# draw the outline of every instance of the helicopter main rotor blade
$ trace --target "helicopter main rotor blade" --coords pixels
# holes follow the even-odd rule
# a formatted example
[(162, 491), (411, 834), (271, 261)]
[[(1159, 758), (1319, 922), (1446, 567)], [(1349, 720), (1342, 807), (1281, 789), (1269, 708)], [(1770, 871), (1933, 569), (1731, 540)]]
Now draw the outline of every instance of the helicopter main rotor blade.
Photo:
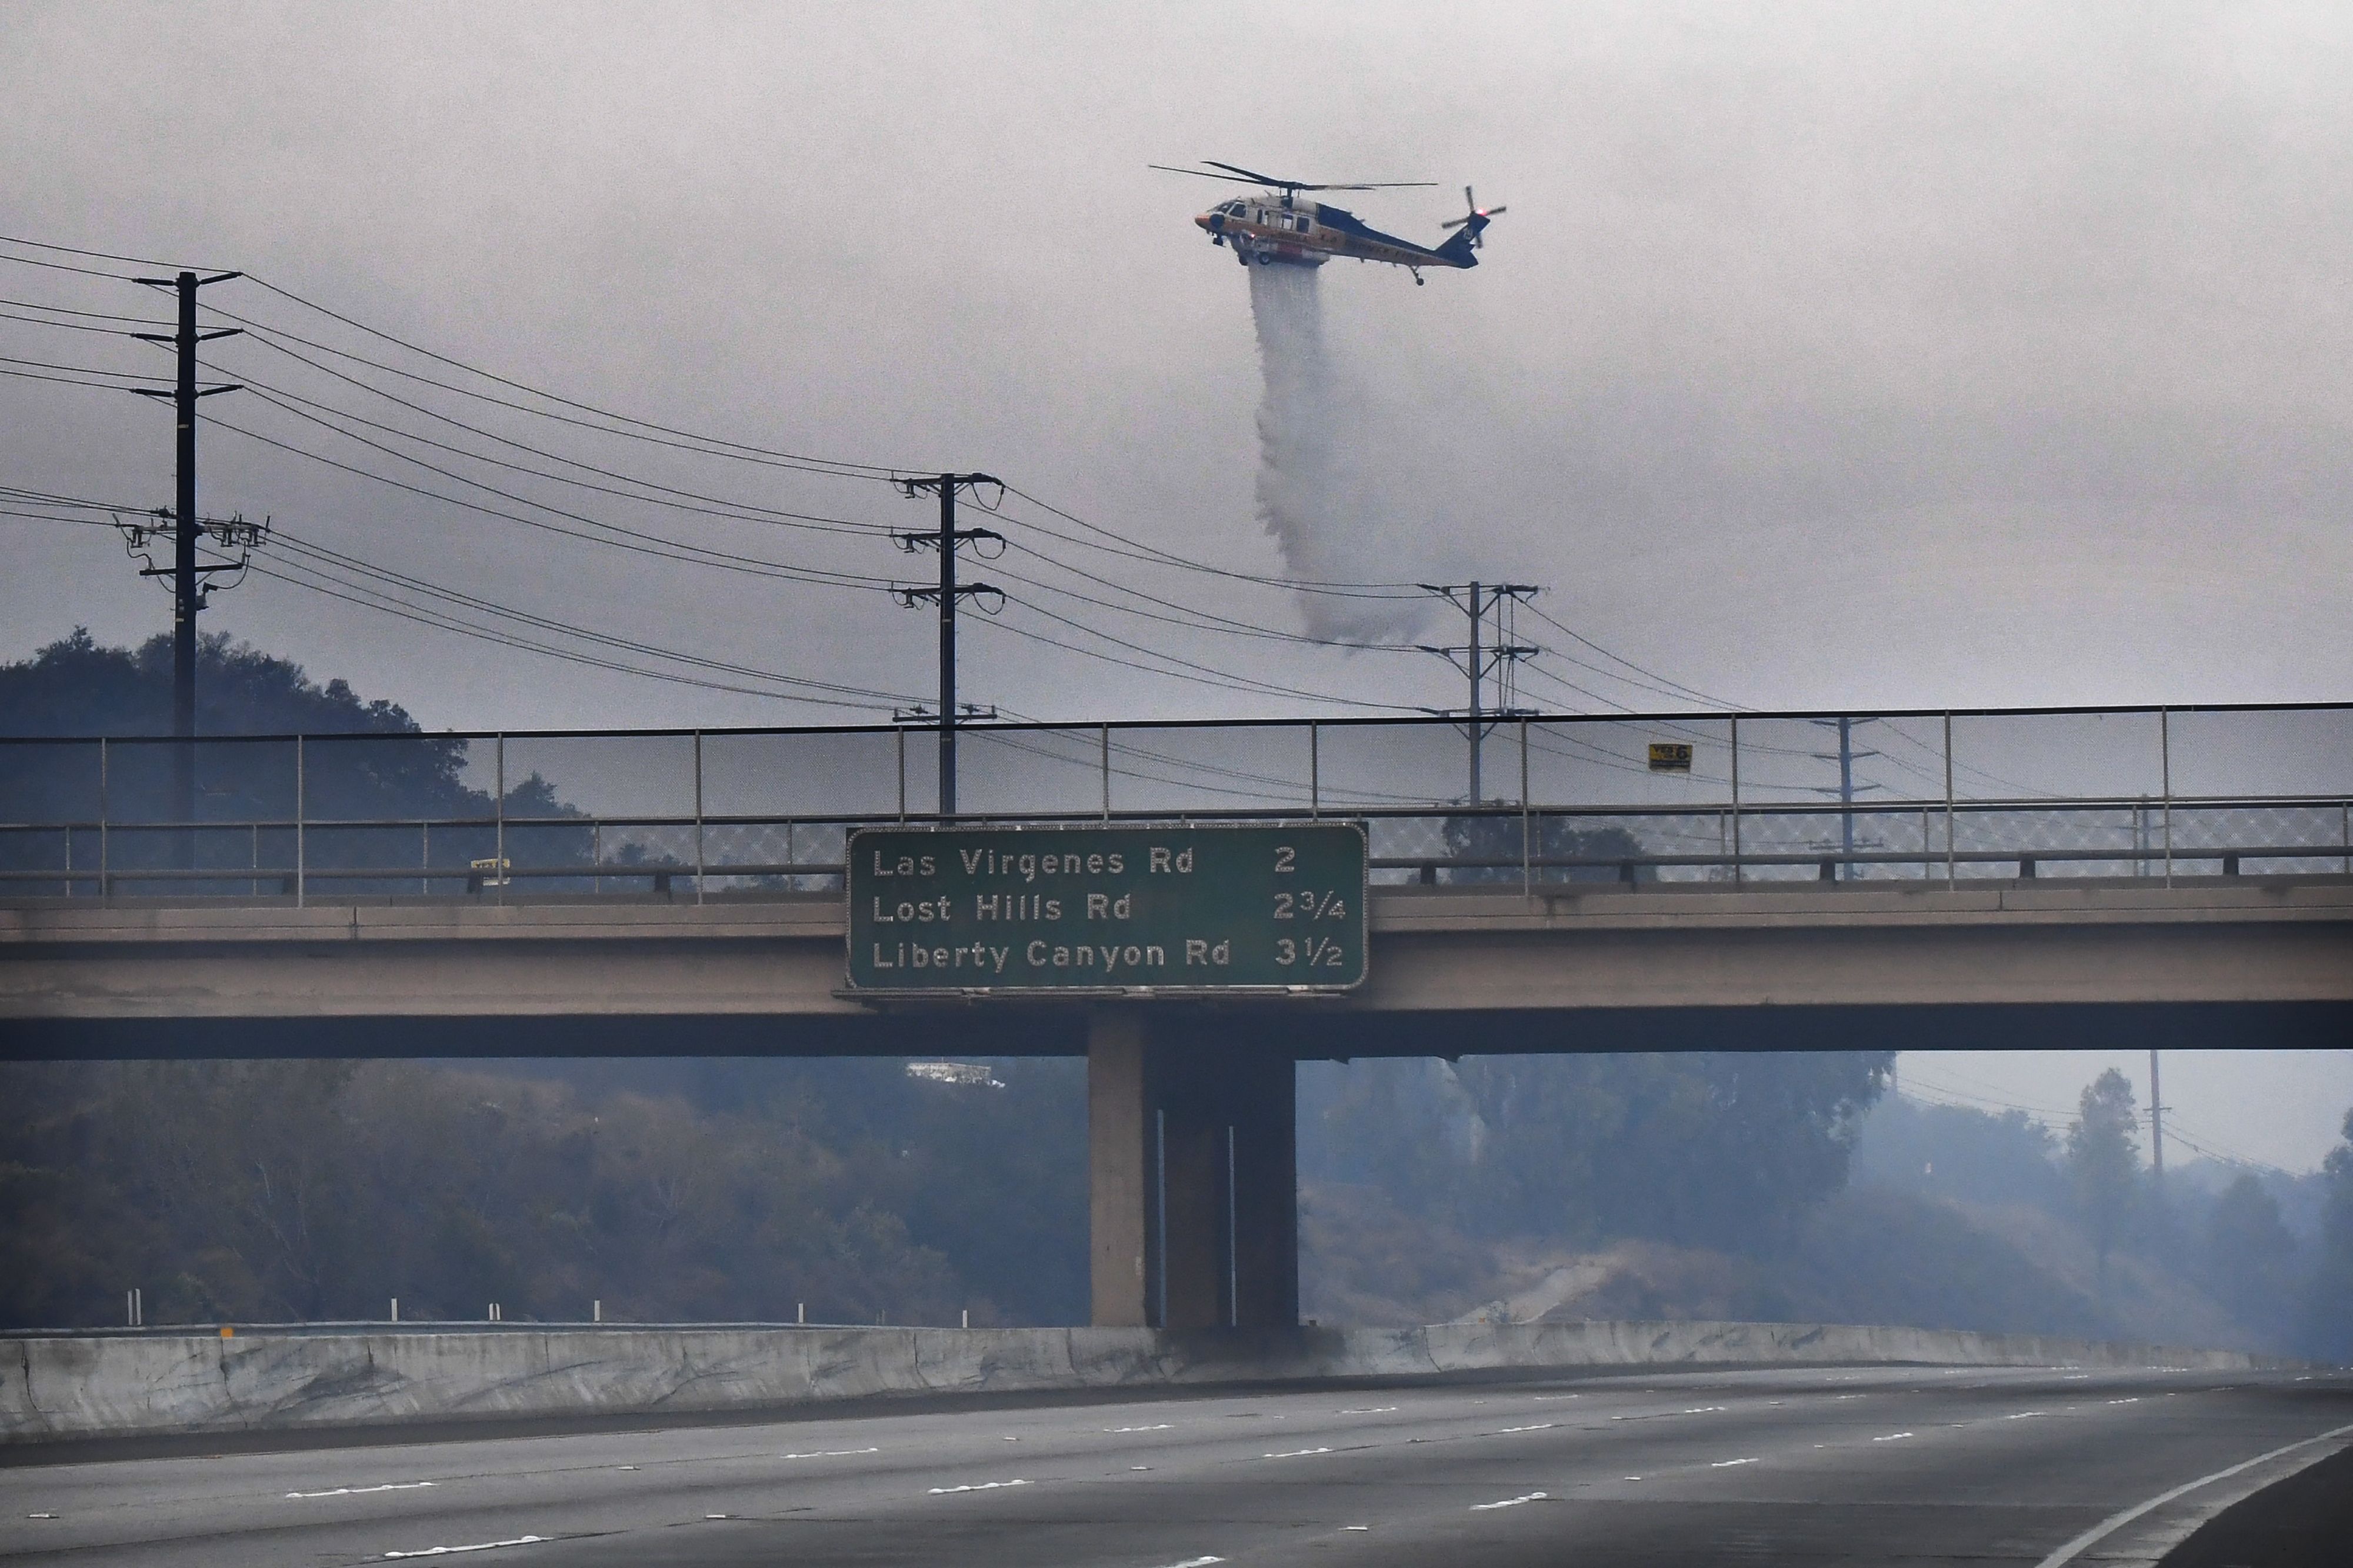
[(1243, 176), (1252, 181), (1271, 186), (1299, 188), (1313, 188), (1301, 182), (1280, 179), (1257, 173), (1239, 166), (1212, 160), (1202, 160), (1211, 167), (1228, 171), (1230, 174)]
[(1351, 191), (1433, 186), (1435, 182), (1343, 183), (1312, 183), (1270, 176), (1235, 165), (1213, 160), (1203, 160), (1208, 165), (1269, 186), (1299, 191), (1342, 190)]
[(1166, 165), (1147, 164), (1147, 168), (1163, 172), (1170, 172), (1233, 183), (1263, 184), (1269, 182), (1254, 179), (1245, 179), (1232, 174), (1214, 174), (1202, 170), (1190, 169)]

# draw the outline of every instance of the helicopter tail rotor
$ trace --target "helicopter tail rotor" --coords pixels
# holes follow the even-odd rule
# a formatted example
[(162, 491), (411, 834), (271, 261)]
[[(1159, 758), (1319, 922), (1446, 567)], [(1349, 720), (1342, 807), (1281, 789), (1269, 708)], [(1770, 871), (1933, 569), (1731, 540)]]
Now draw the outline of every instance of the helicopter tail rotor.
[(1500, 205), (1491, 209), (1482, 209), (1477, 206), (1472, 187), (1465, 185), (1464, 192), (1467, 211), (1465, 216), (1443, 221), (1440, 226), (1446, 228), (1468, 227), (1467, 238), (1470, 248), (1481, 248), (1483, 245), (1482, 235), (1488, 220), (1507, 211), (1507, 207)]

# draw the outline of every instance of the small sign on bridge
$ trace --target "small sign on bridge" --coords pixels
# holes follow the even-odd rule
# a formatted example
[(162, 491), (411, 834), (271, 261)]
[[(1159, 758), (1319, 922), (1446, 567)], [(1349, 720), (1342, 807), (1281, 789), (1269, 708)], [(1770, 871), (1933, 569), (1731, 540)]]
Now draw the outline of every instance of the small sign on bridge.
[(1359, 824), (1313, 822), (1229, 826), (871, 828), (853, 832), (847, 846), (848, 986), (852, 992), (955, 994), (1321, 992), (1351, 989), (1366, 977), (1366, 834)]

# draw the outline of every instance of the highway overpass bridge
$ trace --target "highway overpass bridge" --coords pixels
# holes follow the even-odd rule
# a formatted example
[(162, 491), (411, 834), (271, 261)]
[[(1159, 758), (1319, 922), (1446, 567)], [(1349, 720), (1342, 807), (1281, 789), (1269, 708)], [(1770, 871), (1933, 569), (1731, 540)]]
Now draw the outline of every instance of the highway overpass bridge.
[[(1288, 1323), (1297, 1313), (1293, 1065), (1301, 1058), (1514, 1051), (2353, 1045), (2353, 710), (2339, 708), (1723, 716), (1408, 722), (976, 727), (962, 733), (964, 813), (944, 824), (932, 809), (929, 732), (895, 729), (0, 742), (0, 1033), (16, 1056), (666, 1054), (1084, 1055), (1089, 1059), (1095, 1319), (1106, 1324)], [(1042, 847), (1155, 835), (1236, 843), (1246, 829), (1362, 826), (1345, 921), (1356, 985), (877, 989), (859, 980), (860, 833), (1024, 834)]]

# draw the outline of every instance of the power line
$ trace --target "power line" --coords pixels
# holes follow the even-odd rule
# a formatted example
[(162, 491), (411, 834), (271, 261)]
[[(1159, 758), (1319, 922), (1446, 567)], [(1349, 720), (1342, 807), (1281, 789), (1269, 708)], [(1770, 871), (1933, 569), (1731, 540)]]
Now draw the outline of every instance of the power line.
[(364, 589), (355, 594), (325, 584), (338, 580), (326, 576), (324, 582), (305, 580), (310, 570), (289, 563), (284, 573), (258, 563), (252, 570), (260, 575), (421, 625), (464, 635), (520, 650), (537, 653), (566, 661), (645, 678), (710, 689), (834, 707), (867, 709), (872, 705), (776, 691), (640, 668), (462, 623), (434, 612), (390, 602), (388, 595), (364, 596)]
[(701, 515), (822, 532), (878, 536), (890, 531), (882, 525), (762, 507), (686, 491), (603, 468), (515, 442), (396, 398), (391, 400), (479, 436), (589, 471), (711, 505), (697, 505), (598, 484), (482, 454), (365, 417), (341, 407), (311, 399), (250, 377), (245, 384), (265, 400), (301, 417), (301, 408), (320, 411), (388, 435), (503, 469), (600, 493)]
[[(913, 470), (771, 449), (678, 429), (559, 395), (438, 352), (343, 313), (257, 275), (245, 274), (251, 283), (273, 295), (363, 333), (456, 370), (559, 405), (660, 434), (730, 447), (738, 452), (845, 477), (894, 482)], [(19, 237), (0, 236), (0, 242), (93, 258), (131, 261), (142, 266), (166, 267), (172, 264)], [(0, 258), (113, 278), (124, 276), (0, 254)], [(357, 359), (344, 351), (295, 338), (322, 351)], [(224, 310), (218, 312), (248, 327), (258, 326)], [(525, 407), (522, 410), (551, 417), (543, 410)], [(451, 387), (469, 395), (483, 395), (467, 389)], [(379, 365), (394, 374), (411, 374)]]
[(263, 289), (344, 325), (421, 356), (519, 392), (586, 413), (673, 437), (685, 437), (732, 447), (760, 457), (809, 467), (841, 475), (895, 483), (909, 472), (898, 468), (818, 458), (708, 437), (638, 418), (547, 391), (426, 348), (320, 304), (258, 276), (251, 279)]
[[(1419, 713), (1422, 710), (1409, 705), (1346, 698), (1284, 686), (1186, 659), (1160, 649), (1145, 647), (1013, 595), (1005, 595), (1005, 600), (1075, 630), (1113, 642), (1134, 651), (1146, 653), (1218, 681), (1236, 683), (1238, 688), (1255, 689), (1260, 694), (1287, 696), (1339, 705), (1400, 713)], [(1125, 658), (1084, 648), (1071, 648), (1077, 652), (1140, 668)], [(1025, 633), (1050, 643), (1053, 639)], [(1024, 631), (1008, 626), (1007, 630)]]
[(119, 281), (137, 281), (132, 275), (104, 271), (61, 263), (0, 253), (0, 262), (7, 262)]
[(525, 612), (381, 566), (307, 541), (280, 529), (273, 535), (298, 553), (473, 609), (552, 631), (606, 643), (623, 649), (697, 665), (718, 671), (757, 678), (866, 700), (875, 705), (906, 700), (902, 693), (812, 679), (713, 659), (593, 630), (577, 624)]
[[(585, 542), (690, 564), (765, 577), (881, 591), (890, 587), (887, 580), (849, 574), (827, 573), (711, 549), (601, 522), (592, 525), (627, 537), (608, 538), (484, 505), (400, 480), (251, 430), (229, 421), (216, 419), (215, 426), (282, 451), (418, 496), (481, 514)], [(542, 510), (570, 515), (543, 505)]]
[[(833, 525), (839, 530), (882, 534), (892, 531), (887, 525), (862, 523), (821, 515), (797, 512), (712, 496), (665, 485), (643, 478), (608, 469), (488, 430), (333, 369), (269, 339), (269, 334), (254, 333), (255, 341), (325, 375), (405, 408), (509, 447), (606, 477), (691, 500), (737, 508), (747, 513), (761, 513), (777, 519)], [(357, 419), (361, 417), (339, 407), (296, 398), (311, 405)], [(504, 461), (474, 453), (479, 461), (490, 462)], [(290, 398), (296, 395), (280, 388), (271, 388)], [(626, 435), (618, 431), (603, 431), (607, 434)], [(583, 426), (595, 431), (602, 427)], [(724, 456), (719, 453), (702, 453), (711, 456)], [(519, 471), (536, 472), (525, 468)]]
[(1216, 566), (1152, 546), (1079, 517), (1016, 487), (1008, 486), (1007, 492), (1071, 523), (1117, 542), (1113, 546), (1064, 533), (1029, 520), (1008, 516), (1007, 520), (1075, 545), (1231, 580), (1301, 593), (1364, 599), (1410, 600), (1421, 597), (1419, 584), (1324, 582), (1249, 573)]
[[(186, 264), (151, 258), (126, 255), (0, 235), (0, 242), (91, 258), (115, 260), (142, 267), (173, 270), (179, 270)], [(196, 270), (221, 270), (217, 268), (196, 268)]]
[(1594, 652), (1639, 674), (1656, 683), (1654, 689), (1679, 694), (1710, 707), (1725, 710), (1739, 710), (1742, 706), (1690, 687), (1626, 658), (1564, 624), (1534, 605), (1528, 605), (1529, 612), (1548, 626)]

